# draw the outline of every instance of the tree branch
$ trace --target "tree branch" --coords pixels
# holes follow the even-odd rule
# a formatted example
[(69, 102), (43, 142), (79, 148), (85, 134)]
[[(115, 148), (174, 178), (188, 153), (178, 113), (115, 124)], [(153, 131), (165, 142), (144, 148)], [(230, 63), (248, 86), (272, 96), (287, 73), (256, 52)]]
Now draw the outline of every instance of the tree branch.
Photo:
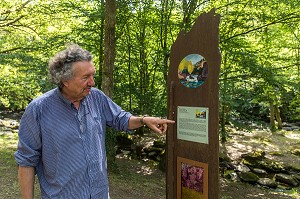
[(24, 15), (22, 15), (12, 21), (8, 22), (4, 24), (0, 24), (0, 28), (3, 27), (11, 26), (13, 24), (19, 21), (24, 17), (26, 16)]
[(281, 23), (288, 20), (298, 18), (300, 18), (298, 15), (294, 15), (294, 13), (288, 16), (285, 16), (288, 18), (282, 18), (261, 26), (257, 27), (253, 29), (248, 30), (248, 31), (237, 34), (230, 37), (226, 39), (220, 41), (220, 43), (225, 42), (229, 40), (239, 36), (248, 34), (248, 33), (256, 31), (269, 26), (272, 25), (279, 23)]
[(0, 51), (0, 54), (6, 54), (17, 50), (24, 49), (21, 47), (14, 47), (16, 48), (9, 49), (2, 51)]

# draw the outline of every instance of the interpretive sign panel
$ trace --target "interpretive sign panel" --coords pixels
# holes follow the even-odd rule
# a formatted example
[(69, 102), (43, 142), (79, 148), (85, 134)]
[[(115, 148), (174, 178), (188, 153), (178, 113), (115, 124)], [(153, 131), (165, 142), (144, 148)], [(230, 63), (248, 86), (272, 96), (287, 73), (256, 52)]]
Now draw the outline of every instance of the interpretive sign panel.
[(208, 115), (209, 113), (208, 108), (200, 107), (196, 107), (178, 106), (177, 115), (177, 139), (179, 139), (196, 142), (208, 144)]
[(171, 48), (170, 57), (170, 66), (168, 72), (168, 118), (176, 121), (176, 125), (170, 125), (168, 129), (167, 136), (167, 199), (195, 199), (199, 198), (210, 199), (219, 199), (219, 135), (218, 131), (219, 123), (219, 76), (221, 60), (221, 55), (219, 49), (219, 28), (220, 16), (215, 14), (214, 10), (207, 13), (202, 13), (195, 21), (189, 32), (181, 31)]

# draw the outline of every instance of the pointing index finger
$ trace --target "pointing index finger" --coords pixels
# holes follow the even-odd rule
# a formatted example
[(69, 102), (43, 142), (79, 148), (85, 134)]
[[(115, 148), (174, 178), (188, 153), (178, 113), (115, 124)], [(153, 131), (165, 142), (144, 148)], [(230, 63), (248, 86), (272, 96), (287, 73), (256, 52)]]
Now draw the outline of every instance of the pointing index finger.
[(165, 124), (170, 124), (175, 123), (175, 121), (167, 119), (161, 119), (159, 123), (162, 124), (167, 123)]

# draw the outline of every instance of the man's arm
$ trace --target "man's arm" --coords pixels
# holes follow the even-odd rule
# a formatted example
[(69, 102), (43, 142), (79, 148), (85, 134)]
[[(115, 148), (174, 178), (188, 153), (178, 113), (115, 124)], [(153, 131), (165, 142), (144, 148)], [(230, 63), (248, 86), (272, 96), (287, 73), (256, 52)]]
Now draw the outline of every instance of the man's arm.
[(33, 199), (34, 197), (34, 189), (35, 175), (35, 171), (34, 167), (27, 167), (19, 166), (18, 171), (18, 175), (19, 179), (20, 189), (22, 197), (22, 199)]
[(144, 125), (146, 125), (155, 132), (158, 133), (162, 134), (166, 132), (167, 128), (167, 124), (171, 124), (176, 122), (175, 121), (166, 119), (163, 119), (156, 117), (145, 116), (141, 117), (131, 116), (129, 120), (128, 129), (132, 130), (140, 127)]

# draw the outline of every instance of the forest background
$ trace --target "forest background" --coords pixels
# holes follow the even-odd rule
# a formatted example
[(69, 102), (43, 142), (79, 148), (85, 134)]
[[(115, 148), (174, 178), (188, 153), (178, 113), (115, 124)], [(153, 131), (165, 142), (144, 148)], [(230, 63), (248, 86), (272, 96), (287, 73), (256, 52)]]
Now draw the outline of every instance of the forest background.
[(208, 12), (212, 9), (221, 16), (220, 29), (220, 49), (222, 56), (221, 70), (219, 82), (220, 86), (220, 133), (222, 141), (226, 141), (228, 134), (224, 125), (234, 119), (258, 120), (270, 122), (270, 129), (282, 128), (282, 122), (295, 122), (300, 121), (300, 97), (299, 90), (300, 56), (300, 0), (217, 0), (213, 1), (203, 0), (113, 0), (109, 1), (99, 0), (1, 0), (0, 7), (0, 108), (8, 110), (23, 110), (32, 99), (54, 87), (47, 80), (47, 65), (50, 57), (63, 48), (68, 42), (76, 43), (92, 52), (97, 73), (95, 78), (97, 87), (101, 89), (124, 109), (140, 115), (145, 114), (161, 116), (165, 116), (167, 107), (166, 86), (170, 48), (180, 31), (188, 32), (195, 20), (201, 13)]

